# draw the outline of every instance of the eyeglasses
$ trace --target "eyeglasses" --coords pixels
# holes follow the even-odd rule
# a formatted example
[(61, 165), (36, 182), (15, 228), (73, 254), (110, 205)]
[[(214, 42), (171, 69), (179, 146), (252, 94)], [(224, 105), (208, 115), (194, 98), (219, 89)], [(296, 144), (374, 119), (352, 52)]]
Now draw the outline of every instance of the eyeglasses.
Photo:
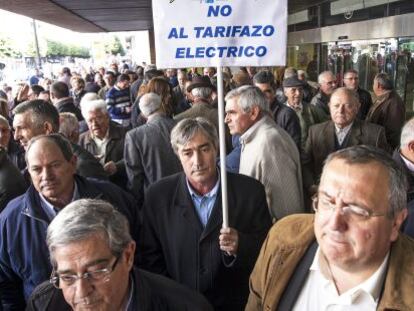
[(330, 198), (323, 195), (321, 198), (317, 193), (312, 199), (312, 206), (315, 212), (319, 212), (321, 214), (327, 215), (334, 212), (336, 208), (339, 208), (340, 213), (351, 221), (354, 222), (360, 222), (365, 221), (371, 218), (371, 217), (375, 217), (388, 216), (388, 213), (376, 213), (371, 210), (352, 204), (344, 205), (340, 207)]
[(93, 271), (86, 272), (81, 275), (73, 274), (59, 274), (53, 269), (50, 279), (50, 283), (52, 283), (56, 288), (60, 288), (69, 287), (75, 284), (78, 279), (85, 279), (92, 283), (98, 283), (103, 281), (107, 281), (109, 279), (109, 275), (114, 271), (118, 263), (121, 256), (118, 256), (114, 262), (111, 266), (106, 268)]
[(323, 82), (323, 84), (336, 85), (336, 81), (325, 81), (327, 82)]

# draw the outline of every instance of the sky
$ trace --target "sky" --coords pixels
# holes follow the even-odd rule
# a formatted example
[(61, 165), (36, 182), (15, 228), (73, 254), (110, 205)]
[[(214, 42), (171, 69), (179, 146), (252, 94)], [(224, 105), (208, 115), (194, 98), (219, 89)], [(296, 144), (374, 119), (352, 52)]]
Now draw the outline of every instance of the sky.
[[(24, 45), (27, 44), (28, 40), (33, 40), (33, 32), (32, 19), (25, 16), (16, 14), (5, 10), (0, 10), (0, 33), (8, 35)], [(37, 26), (38, 37), (47, 37), (47, 38), (65, 43), (75, 43), (82, 46), (89, 46), (92, 38), (96, 36), (96, 34), (89, 34), (79, 33), (43, 22), (36, 20)]]

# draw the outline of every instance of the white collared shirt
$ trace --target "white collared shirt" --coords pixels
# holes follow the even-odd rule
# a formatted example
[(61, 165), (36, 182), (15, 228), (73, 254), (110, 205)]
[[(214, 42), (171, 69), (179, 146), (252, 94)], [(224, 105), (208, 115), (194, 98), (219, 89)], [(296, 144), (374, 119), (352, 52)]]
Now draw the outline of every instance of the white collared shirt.
[(347, 126), (343, 128), (340, 128), (335, 125), (335, 132), (339, 145), (343, 145), (342, 144), (346, 137), (349, 132), (350, 131), (353, 124), (354, 123), (352, 123)]
[(320, 254), (319, 246), (312, 264), (309, 270), (309, 274), (292, 310), (296, 311), (374, 311), (376, 310), (385, 277), (389, 253), (386, 256), (379, 268), (367, 279), (358, 285), (339, 295), (333, 282), (325, 277), (321, 271)]
[(91, 137), (94, 142), (95, 142), (96, 146), (96, 154), (94, 154), (94, 155), (103, 166), (105, 161), (106, 148), (109, 141), (109, 128), (104, 138), (102, 139), (98, 138), (98, 137), (91, 134)]
[[(40, 192), (38, 192), (40, 197), (40, 202), (45, 212), (51, 220), (52, 219), (57, 215), (55, 214), (57, 214), (54, 206), (49, 202), (47, 200)], [(80, 196), (78, 191), (78, 187), (76, 181), (74, 181), (74, 188), (71, 202), (75, 201), (75, 200), (79, 199)]]
[(410, 172), (414, 172), (414, 163), (409, 160), (402, 155), (400, 151), (400, 155), (403, 161)]
[(290, 105), (288, 101), (287, 102), (286, 100), (285, 105), (288, 107), (294, 110), (296, 113), (301, 114), (303, 110), (303, 107), (302, 102), (300, 103), (296, 106), (294, 106)]

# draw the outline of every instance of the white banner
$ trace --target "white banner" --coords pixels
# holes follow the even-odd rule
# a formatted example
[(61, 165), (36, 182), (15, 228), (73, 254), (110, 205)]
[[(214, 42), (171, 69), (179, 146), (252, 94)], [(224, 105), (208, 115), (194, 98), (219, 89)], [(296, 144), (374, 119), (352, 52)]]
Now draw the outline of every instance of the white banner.
[(287, 0), (152, 0), (156, 53), (156, 63), (158, 68), (172, 68), (218, 66), (269, 66), (286, 65), (287, 19)]

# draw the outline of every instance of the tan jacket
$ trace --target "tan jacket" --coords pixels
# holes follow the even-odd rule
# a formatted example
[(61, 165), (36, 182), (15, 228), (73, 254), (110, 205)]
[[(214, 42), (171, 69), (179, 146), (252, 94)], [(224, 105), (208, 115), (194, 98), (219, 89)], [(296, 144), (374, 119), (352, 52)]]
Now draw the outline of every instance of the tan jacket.
[[(250, 279), (250, 294), (245, 310), (276, 310), (280, 299), (287, 284), (297, 265), (308, 247), (315, 240), (313, 225), (314, 215), (297, 214), (283, 218), (274, 225), (268, 235), (263, 245)], [(414, 240), (401, 233), (399, 238), (392, 244), (388, 268), (385, 281), (384, 290), (379, 302), (377, 309), (381, 311), (392, 310), (408, 311), (414, 309)]]
[(302, 177), (299, 153), (297, 148), (293, 140), (288, 133), (278, 126), (272, 118), (265, 116), (241, 136), (240, 141), (242, 146), (241, 151), (239, 173), (245, 175), (252, 177), (261, 182), (265, 187), (267, 202), (272, 218), (279, 219), (291, 214), (304, 212)]

